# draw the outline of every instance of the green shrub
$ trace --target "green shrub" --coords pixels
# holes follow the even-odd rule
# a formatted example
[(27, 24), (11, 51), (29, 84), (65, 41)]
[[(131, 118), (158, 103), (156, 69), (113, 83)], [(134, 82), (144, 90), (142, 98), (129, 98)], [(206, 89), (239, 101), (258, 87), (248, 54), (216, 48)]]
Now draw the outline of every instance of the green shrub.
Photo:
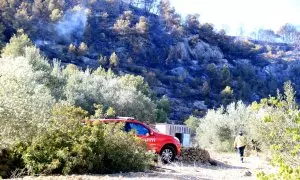
[(136, 76), (129, 74), (123, 75), (125, 76), (120, 77), (120, 80), (123, 86), (129, 88), (134, 88), (139, 91), (148, 96), (150, 93), (149, 85), (145, 82), (143, 77), (141, 76)]
[(115, 52), (113, 52), (110, 57), (109, 60), (110, 66), (113, 67), (117, 67), (119, 63), (119, 59)]
[(127, 134), (119, 129), (123, 128), (121, 124), (117, 127), (113, 127), (117, 130), (112, 133), (112, 127), (105, 127), (104, 133), (105, 143), (105, 152), (103, 161), (106, 168), (105, 173), (125, 172), (132, 171), (142, 171), (146, 169), (151, 165), (154, 155), (148, 152), (147, 151), (146, 143), (144, 142), (133, 134)]
[(23, 155), (26, 166), (31, 173), (36, 174), (51, 174), (90, 173), (110, 173), (134, 171), (142, 171), (150, 166), (152, 155), (147, 153), (146, 148), (143, 143), (132, 134), (127, 134), (115, 127), (111, 126), (88, 126), (80, 127), (75, 131), (69, 132), (65, 132), (58, 130), (54, 130), (34, 139), (32, 144), (26, 150)]
[(101, 104), (106, 107), (112, 107), (115, 111), (117, 116), (131, 116), (136, 118), (142, 121), (151, 121), (155, 120), (155, 105), (149, 97), (145, 94), (147, 90), (147, 84), (143, 82), (143, 78), (127, 75), (128, 76), (119, 77), (115, 75), (109, 70), (107, 72), (102, 68), (98, 68), (96, 71), (92, 72), (90, 70), (82, 71), (76, 71), (71, 74), (64, 70), (62, 74), (68, 73), (68, 77), (64, 90), (67, 102), (73, 105), (81, 107), (86, 110), (91, 114), (95, 113), (94, 112), (94, 104)]
[(279, 167), (279, 172), (275, 174), (270, 174), (268, 175), (263, 172), (259, 172), (257, 175), (257, 179), (262, 180), (278, 180), (276, 179), (285, 180), (298, 180), (300, 176), (300, 167), (293, 168), (283, 163)]
[(108, 118), (112, 118), (116, 117), (116, 113), (114, 109), (111, 107), (110, 106), (107, 110), (106, 114)]
[(142, 171), (148, 168), (152, 163), (153, 155), (147, 151), (146, 143), (132, 133), (127, 133), (123, 131), (124, 124), (116, 124), (106, 125), (102, 124), (94, 125), (89, 124), (85, 125), (81, 124), (82, 120), (87, 116), (87, 112), (78, 107), (64, 104), (56, 104), (52, 109), (50, 121), (51, 123), (45, 131), (37, 132), (30, 142), (24, 143), (17, 143), (8, 150), (4, 149), (0, 151), (0, 176), (9, 178), (13, 171), (17, 169), (24, 169), (30, 174), (66, 174), (77, 173), (81, 174), (86, 173), (110, 173), (134, 171)]
[(260, 179), (297, 179), (299, 176), (300, 161), (298, 161), (300, 153), (300, 110), (299, 110), (295, 100), (295, 93), (290, 81), (284, 84), (284, 93), (283, 95), (278, 92), (277, 97), (270, 97), (266, 99), (262, 99), (259, 103), (255, 102), (250, 106), (246, 106), (241, 102), (229, 104), (226, 109), (222, 108), (222, 107), (216, 110), (209, 110), (205, 117), (197, 121), (191, 119), (190, 122), (194, 123), (199, 121), (199, 125), (197, 129), (197, 141), (200, 146), (213, 148), (222, 151), (228, 151), (232, 149), (233, 142), (235, 134), (240, 128), (243, 129), (245, 135), (248, 140), (247, 144), (251, 145), (252, 140), (258, 148), (272, 153), (272, 164), (279, 167), (279, 172), (275, 174), (266, 175), (263, 171), (256, 176)]
[(230, 86), (226, 86), (225, 89), (222, 90), (221, 93), (222, 104), (225, 106), (226, 106), (230, 103), (234, 101), (234, 95), (233, 91)]
[(200, 121), (199, 119), (193, 116), (190, 116), (186, 121), (185, 119), (185, 123), (184, 121), (185, 125), (186, 125), (194, 131), (196, 131), (199, 125)]
[(169, 100), (167, 96), (165, 94), (162, 98), (157, 101), (156, 118), (156, 122), (158, 122), (162, 123), (167, 121), (168, 119), (168, 114), (169, 114), (171, 109)]
[(259, 140), (263, 143), (266, 148), (272, 152), (272, 164), (279, 167), (279, 173), (267, 175), (263, 172), (259, 173), (258, 176), (259, 179), (296, 179), (300, 177), (300, 157), (300, 112), (295, 101), (295, 93), (293, 88), (291, 82), (286, 82), (284, 85), (284, 95), (278, 94), (277, 98), (271, 97), (267, 99), (263, 99), (260, 103), (255, 103), (251, 106), (257, 111), (265, 112), (261, 116), (257, 121), (257, 123), (255, 123)]
[(10, 56), (15, 57), (24, 55), (24, 48), (27, 47), (33, 46), (32, 42), (31, 41), (28, 36), (29, 35), (24, 34), (22, 30), (21, 29), (19, 34), (13, 36), (10, 40), (8, 44), (4, 47), (2, 51), (2, 55), (3, 57)]
[(76, 108), (72, 106), (58, 105), (54, 108), (52, 118), (53, 126), (39, 136), (37, 136), (33, 139), (31, 144), (23, 151), (22, 155), (26, 167), (31, 174), (51, 174), (92, 173), (109, 173), (133, 171), (141, 171), (146, 169), (151, 165), (152, 154), (147, 152), (146, 144), (143, 142), (133, 134), (128, 134), (122, 130), (123, 124), (104, 125), (102, 124), (91, 126), (93, 125), (81, 125), (79, 120), (83, 118), (87, 113), (80, 108)]
[[(97, 166), (98, 164), (94, 164), (93, 160), (98, 160), (98, 163), (102, 163), (99, 157), (101, 157), (101, 151), (94, 147), (102, 148), (98, 145), (104, 139), (100, 137), (95, 140), (94, 138), (86, 138), (87, 135), (95, 136), (92, 131), (84, 127), (79, 129), (76, 131), (68, 132), (64, 132), (59, 130), (55, 130), (48, 132), (41, 136), (35, 138), (30, 146), (26, 150), (23, 155), (24, 161), (29, 171), (34, 174), (49, 174), (62, 173), (67, 174), (72, 172), (75, 173), (84, 173), (92, 170), (93, 166)], [(94, 148), (90, 147), (91, 143), (90, 140), (95, 141), (93, 142)]]
[(29, 52), (31, 48), (26, 48), (24, 53), (28, 53), (27, 58), (21, 57), (14, 58), (6, 57), (0, 59), (0, 102), (1, 106), (0, 111), (0, 146), (6, 146), (13, 143), (17, 140), (28, 141), (39, 131), (43, 131), (47, 127), (51, 109), (54, 101), (50, 91), (45, 84), (45, 80), (47, 83), (47, 74), (44, 70), (47, 66), (37, 59), (30, 59), (31, 56)]
[(229, 104), (226, 109), (222, 107), (216, 110), (209, 110), (204, 118), (196, 119), (198, 118), (192, 117), (186, 122), (195, 127), (196, 129), (196, 134), (197, 144), (202, 147), (207, 148), (211, 148), (215, 149), (219, 151), (233, 151), (233, 141), (239, 129), (244, 129), (245, 134), (249, 134), (248, 124), (250, 117), (250, 109), (245, 106), (241, 101)]
[(167, 113), (162, 109), (157, 109), (156, 112), (156, 122), (161, 123), (163, 123), (167, 121), (168, 117), (167, 118)]

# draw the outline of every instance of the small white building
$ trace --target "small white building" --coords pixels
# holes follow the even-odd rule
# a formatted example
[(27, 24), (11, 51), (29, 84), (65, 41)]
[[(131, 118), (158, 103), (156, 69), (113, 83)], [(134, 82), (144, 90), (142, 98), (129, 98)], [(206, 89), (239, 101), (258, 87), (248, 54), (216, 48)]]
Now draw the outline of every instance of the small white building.
[(155, 128), (161, 133), (169, 135), (176, 137), (180, 140), (182, 146), (186, 147), (190, 147), (191, 143), (191, 133), (192, 133), (191, 129), (184, 125), (169, 124), (165, 123), (159, 123), (155, 125)]

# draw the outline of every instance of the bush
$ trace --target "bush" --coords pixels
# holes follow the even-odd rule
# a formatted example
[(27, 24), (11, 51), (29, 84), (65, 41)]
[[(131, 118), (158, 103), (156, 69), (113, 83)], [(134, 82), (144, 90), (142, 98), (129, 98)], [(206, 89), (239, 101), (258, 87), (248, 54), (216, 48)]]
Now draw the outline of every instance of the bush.
[(204, 118), (198, 119), (191, 118), (188, 122), (198, 126), (196, 132), (197, 144), (202, 147), (207, 148), (211, 148), (215, 149), (219, 151), (233, 151), (233, 141), (240, 128), (244, 130), (246, 135), (247, 135), (249, 131), (247, 122), (248, 124), (250, 117), (250, 109), (245, 106), (241, 101), (238, 102), (229, 104), (226, 109), (222, 107), (216, 110), (209, 110)]
[(42, 63), (39, 58), (31, 53), (32, 48), (25, 48), (26, 57), (15, 57), (17, 58), (5, 57), (0, 59), (1, 64), (0, 69), (0, 124), (1, 131), (0, 132), (0, 146), (6, 146), (12, 144), (17, 140), (28, 141), (39, 131), (43, 131), (47, 127), (50, 114), (50, 110), (54, 102), (54, 100), (48, 88), (45, 84), (48, 80), (49, 73), (44, 70), (48, 68), (48, 66)]
[(86, 43), (82, 42), (81, 42), (78, 48), (78, 54), (81, 55), (85, 55), (87, 53), (88, 49), (88, 47)]
[(149, 26), (148, 21), (147, 23), (147, 18), (143, 16), (142, 15), (139, 19), (139, 21), (135, 26), (135, 30), (136, 28), (137, 33), (142, 34), (143, 34), (147, 33)]
[(171, 109), (169, 100), (167, 96), (165, 94), (161, 99), (157, 101), (156, 119), (156, 122), (163, 123), (167, 121), (168, 119), (168, 114), (169, 114)]
[(252, 106), (254, 110), (259, 111), (264, 113), (260, 113), (260, 118), (257, 118), (255, 125), (256, 126), (258, 139), (264, 146), (266, 148), (272, 152), (272, 164), (279, 167), (279, 173), (267, 175), (263, 172), (259, 173), (258, 176), (259, 179), (297, 179), (300, 174), (300, 162), (296, 160), (300, 159), (300, 145), (299, 147), (300, 139), (300, 112), (295, 101), (295, 93), (293, 88), (291, 82), (286, 82), (284, 85), (284, 95), (278, 94), (277, 98), (273, 97), (266, 99), (262, 99), (260, 103), (254, 103)]
[(8, 150), (4, 149), (0, 151), (0, 176), (7, 177), (13, 174), (12, 172), (17, 169), (25, 169), (30, 174), (46, 174), (97, 173), (112, 173), (134, 171), (142, 171), (149, 168), (152, 163), (154, 156), (147, 151), (146, 143), (132, 133), (127, 133), (123, 131), (123, 124), (114, 124), (110, 125), (98, 124), (91, 125), (90, 123), (82, 126), (81, 122), (88, 113), (80, 108), (64, 104), (56, 104), (53, 108), (50, 121), (53, 122), (42, 132), (37, 132), (37, 134), (30, 142), (24, 143), (17, 143)]
[[(102, 104), (105, 108), (111, 107), (115, 110), (115, 114), (121, 116), (132, 116), (142, 121), (155, 120), (155, 110), (156, 106), (150, 98), (148, 86), (142, 77), (130, 76), (118, 76), (113, 74), (111, 70), (105, 71), (102, 67), (93, 72), (90, 70), (82, 71), (75, 66), (69, 65), (64, 69), (61, 67), (59, 62), (54, 60), (53, 66), (49, 64), (47, 59), (41, 55), (40, 51), (36, 47), (30, 46), (30, 41), (26, 35), (22, 34), (14, 37), (7, 45), (4, 51), (9, 50), (12, 56), (19, 56), (17, 57), (9, 57), (5, 55), (0, 60), (0, 127), (3, 131), (0, 131), (0, 146), (8, 146), (14, 144), (17, 140), (28, 142), (40, 131), (44, 131), (51, 123), (49, 121), (53, 105), (57, 102), (65, 101), (74, 106), (79, 106), (88, 111), (90, 115), (94, 114), (94, 104)], [(28, 47), (24, 46), (25, 42), (28, 42)], [(18, 44), (18, 49), (13, 48)]]
[[(139, 139), (120, 131), (112, 134), (110, 128), (102, 127), (82, 126), (79, 122), (85, 117), (95, 113), (94, 104), (99, 104), (106, 108), (111, 107), (111, 115), (132, 116), (143, 121), (154, 121), (156, 106), (150, 98), (148, 86), (141, 77), (131, 76), (117, 76), (110, 70), (106, 71), (102, 68), (92, 71), (88, 69), (83, 71), (74, 66), (70, 65), (63, 69), (57, 60), (51, 66), (37, 48), (33, 47), (27, 35), (21, 34), (13, 37), (4, 49), (0, 64), (0, 140), (0, 148), (5, 147), (15, 152), (14, 146), (20, 141), (25, 143), (24, 147), (16, 150), (21, 154), (27, 169), (32, 173), (48, 173), (95, 172), (109, 172), (141, 170), (149, 165), (149, 155)], [(5, 172), (7, 177), (11, 171), (9, 167)], [(103, 112), (98, 111), (94, 116), (100, 116)], [(8, 167), (11, 162), (7, 162)]]
[(191, 116), (186, 120), (184, 121), (185, 125), (188, 125), (186, 126), (190, 128), (194, 131), (196, 131), (199, 125), (200, 121), (199, 119), (193, 116)]
[(226, 106), (233, 101), (234, 101), (234, 95), (233, 91), (230, 86), (226, 86), (221, 92), (220, 94), (221, 94), (222, 103), (225, 107)]
[(129, 135), (119, 130), (114, 131), (113, 126), (90, 126), (78, 127), (77, 131), (68, 132), (64, 132), (60, 130), (56, 130), (48, 132), (40, 137), (36, 137), (30, 147), (27, 148), (23, 155), (26, 166), (32, 174), (50, 174), (93, 173), (110, 173), (134, 171), (142, 171), (146, 169), (150, 166), (152, 156), (146, 152), (146, 147), (139, 144), (141, 142), (132, 135)]
[(124, 11), (124, 13), (118, 18), (114, 24), (114, 27), (113, 27), (115, 31), (122, 35), (126, 35), (128, 33), (132, 30), (131, 28), (131, 24), (132, 16), (133, 16), (131, 11)]
[(263, 172), (259, 172), (257, 175), (257, 178), (260, 180), (274, 180), (278, 179), (285, 180), (298, 180), (300, 176), (300, 167), (293, 168), (285, 164), (281, 164), (279, 168), (279, 172), (276, 174), (272, 174), (268, 175)]
[(62, 16), (63, 12), (58, 9), (54, 9), (54, 11), (53, 9), (50, 15), (50, 19), (53, 21), (58, 21)]
[(21, 31), (19, 34), (13, 36), (10, 40), (8, 44), (3, 48), (2, 52), (2, 56), (10, 56), (15, 57), (24, 55), (24, 48), (27, 47), (33, 46), (32, 42), (31, 41), (28, 36)]
[(143, 79), (138, 77), (130, 76), (119, 77), (113, 74), (110, 70), (106, 72), (106, 71), (100, 68), (95, 71), (91, 72), (87, 69), (85, 72), (81, 71), (75, 71), (75, 73), (69, 75), (65, 87), (65, 93), (67, 102), (73, 105), (82, 107), (83, 109), (88, 111), (90, 114), (94, 114), (94, 104), (101, 104), (106, 107), (112, 107), (115, 111), (117, 116), (129, 116), (134, 117), (142, 121), (155, 121), (155, 105), (149, 97), (144, 94), (147, 90), (147, 85), (143, 81)]
[(113, 52), (110, 57), (109, 60), (111, 68), (112, 67), (117, 67), (119, 63), (119, 59), (116, 53), (114, 52)]
[(46, 174), (97, 173), (111, 173), (133, 171), (142, 171), (148, 168), (151, 163), (152, 155), (147, 152), (145, 144), (133, 134), (128, 134), (122, 130), (122, 124), (116, 125), (93, 125), (88, 124), (84, 126), (80, 125), (79, 117), (87, 113), (78, 108), (75, 108), (71, 106), (58, 106), (54, 112), (54, 126), (43, 134), (34, 138), (32, 142), (22, 154), (26, 167), (31, 174)]
[(150, 93), (149, 85), (145, 82), (143, 77), (141, 76), (136, 76), (129, 74), (123, 75), (125, 76), (120, 77), (120, 80), (123, 86), (130, 88), (134, 88), (139, 91), (146, 95), (149, 95)]
[[(255, 146), (260, 145), (258, 148), (272, 153), (272, 164), (279, 167), (279, 173), (267, 175), (263, 172), (258, 174), (258, 179), (298, 179), (300, 172), (300, 162), (298, 161), (300, 153), (300, 148), (299, 144), (300, 140), (300, 111), (295, 101), (295, 93), (290, 81), (284, 84), (284, 93), (283, 95), (278, 92), (277, 97), (270, 97), (266, 99), (262, 99), (259, 103), (255, 102), (247, 108), (243, 103), (239, 102), (237, 104), (231, 103), (226, 109), (222, 108), (215, 110), (209, 110), (206, 116), (199, 120), (199, 126), (197, 129), (197, 136), (198, 144), (204, 147), (211, 147), (218, 150), (225, 151), (232, 149), (232, 142), (236, 133), (240, 128), (243, 129), (245, 135), (248, 140), (248, 144), (249, 146), (251, 141)], [(193, 123), (198, 122), (194, 120)]]
[(151, 155), (146, 152), (146, 147), (139, 144), (140, 141), (132, 136), (126, 134), (120, 130), (112, 132), (112, 127), (105, 127), (98, 125), (100, 126), (87, 126), (77, 129), (77, 131), (69, 132), (63, 132), (59, 130), (52, 131), (34, 139), (32, 144), (27, 149), (23, 155), (26, 166), (32, 174), (51, 174), (90, 173), (111, 173), (133, 171), (142, 171), (149, 167), (151, 160)]

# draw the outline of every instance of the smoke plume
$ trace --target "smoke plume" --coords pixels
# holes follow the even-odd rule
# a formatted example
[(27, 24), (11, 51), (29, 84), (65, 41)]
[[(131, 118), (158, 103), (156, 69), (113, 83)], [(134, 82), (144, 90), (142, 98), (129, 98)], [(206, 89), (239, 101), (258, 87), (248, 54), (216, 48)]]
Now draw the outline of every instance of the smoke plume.
[(71, 10), (67, 12), (66, 13), (62, 19), (56, 24), (55, 28), (58, 35), (62, 38), (67, 41), (77, 40), (81, 40), (83, 37), (84, 32), (87, 21), (88, 9), (83, 6), (76, 6)]

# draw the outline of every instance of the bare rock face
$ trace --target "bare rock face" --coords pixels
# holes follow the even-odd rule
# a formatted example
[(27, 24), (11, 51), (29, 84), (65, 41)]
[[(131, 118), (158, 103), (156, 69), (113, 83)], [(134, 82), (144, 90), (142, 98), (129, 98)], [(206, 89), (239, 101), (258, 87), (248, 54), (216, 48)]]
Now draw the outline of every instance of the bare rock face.
[[(189, 44), (188, 39), (186, 38), (183, 43), (180, 44), (182, 55), (184, 52), (185, 56), (186, 56), (188, 52), (189, 57), (186, 57), (186, 59), (190, 59), (205, 60), (217, 59), (221, 59), (224, 57), (223, 54), (219, 48), (215, 46), (212, 46), (202, 41), (199, 41), (193, 49)], [(184, 43), (184, 48), (183, 46)]]
[(218, 48), (214, 46), (210, 46), (210, 45), (202, 41), (200, 41), (196, 46), (194, 51), (195, 53), (196, 59), (214, 59), (222, 59), (223, 57), (223, 56), (222, 52)]
[(171, 70), (171, 72), (172, 74), (177, 76), (181, 76), (189, 72), (183, 67), (178, 67)]
[(189, 44), (189, 39), (187, 38), (185, 38), (183, 42), (176, 43), (178, 44), (174, 46), (172, 46), (172, 53), (171, 53), (174, 57), (180, 61), (188, 61), (194, 59), (196, 59), (202, 61), (218, 60), (223, 59), (224, 55), (223, 54), (219, 48), (215, 46), (212, 46), (202, 41), (200, 41), (194, 46), (196, 47), (191, 47)]
[(177, 44), (176, 48), (179, 53), (180, 53), (180, 57), (178, 57), (179, 59), (184, 60), (191, 60), (191, 58), (184, 42), (181, 42)]

